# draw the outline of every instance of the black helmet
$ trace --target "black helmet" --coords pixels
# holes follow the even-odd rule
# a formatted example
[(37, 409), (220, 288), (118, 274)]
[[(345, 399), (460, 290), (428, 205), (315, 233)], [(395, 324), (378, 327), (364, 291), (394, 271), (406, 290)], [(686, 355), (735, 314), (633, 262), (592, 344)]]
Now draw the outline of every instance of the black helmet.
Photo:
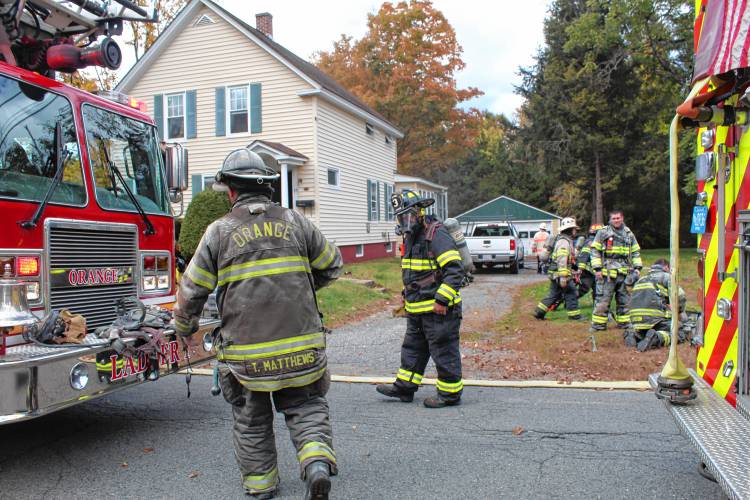
[(434, 204), (435, 200), (432, 198), (423, 198), (413, 191), (409, 190), (404, 190), (400, 193), (394, 193), (391, 197), (391, 203), (394, 209), (394, 214), (397, 216), (407, 211), (412, 208), (426, 208)]
[(280, 178), (280, 174), (267, 166), (258, 154), (246, 148), (242, 148), (230, 152), (224, 161), (221, 170), (216, 174), (213, 189), (217, 191), (226, 191), (228, 182), (232, 182), (249, 183), (254, 182), (260, 185), (266, 184), (270, 184)]

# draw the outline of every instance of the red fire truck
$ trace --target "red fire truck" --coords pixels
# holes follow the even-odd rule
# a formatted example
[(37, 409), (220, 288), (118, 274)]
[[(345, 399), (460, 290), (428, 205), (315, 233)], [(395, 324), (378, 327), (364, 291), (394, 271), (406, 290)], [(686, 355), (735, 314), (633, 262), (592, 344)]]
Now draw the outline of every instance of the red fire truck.
[[(82, 344), (63, 348), (26, 342), (22, 327), (2, 329), (5, 352), (0, 351), (0, 424), (10, 423), (58, 410), (178, 370), (186, 364), (186, 356), (169, 328), (154, 344), (155, 361), (121, 348), (149, 341), (149, 335), (124, 339), (117, 351), (90, 332), (110, 324), (117, 318), (117, 300), (136, 297), (144, 304), (170, 308), (175, 299), (175, 260), (172, 203), (179, 203), (187, 182), (187, 154), (179, 145), (163, 145), (142, 104), (120, 96), (108, 99), (65, 85), (53, 77), (59, 72), (72, 72), (88, 66), (118, 67), (121, 54), (111, 35), (121, 34), (123, 21), (153, 21), (155, 15), (127, 0), (110, 1), (0, 0), (0, 273), (1, 280), (24, 282), (28, 306), (39, 319), (51, 311), (66, 309), (85, 318), (89, 333)], [(210, 357), (209, 348), (193, 353), (192, 361)], [(207, 320), (198, 335), (215, 326)]]
[(702, 473), (717, 480), (730, 498), (750, 498), (750, 288), (750, 135), (748, 131), (750, 123), (750, 5), (746, 1), (723, 0), (696, 0), (694, 77), (689, 97), (678, 108), (671, 130), (670, 152), (671, 158), (672, 214), (671, 252), (673, 286), (677, 279), (679, 268), (679, 205), (677, 201), (677, 135), (679, 129), (697, 130), (697, 155), (695, 169), (698, 191), (693, 213), (691, 232), (698, 235), (698, 273), (703, 282), (699, 296), (703, 319), (695, 341), (698, 345), (694, 370), (687, 370), (679, 358), (676, 348), (677, 319), (673, 320), (669, 359), (662, 373), (650, 378), (658, 396), (669, 401), (667, 406), (681, 429), (700, 452)]

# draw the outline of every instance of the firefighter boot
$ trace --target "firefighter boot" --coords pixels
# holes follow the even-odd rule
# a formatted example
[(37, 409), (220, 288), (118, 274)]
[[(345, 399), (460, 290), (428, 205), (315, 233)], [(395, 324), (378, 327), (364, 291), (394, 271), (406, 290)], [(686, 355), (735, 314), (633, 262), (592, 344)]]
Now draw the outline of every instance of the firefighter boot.
[(643, 340), (637, 343), (637, 349), (639, 352), (643, 352), (647, 350), (656, 348), (661, 347), (662, 341), (656, 330), (650, 329), (647, 333)]
[(265, 492), (259, 493), (251, 493), (248, 491), (246, 491), (246, 496), (247, 496), (254, 500), (271, 500), (276, 498), (277, 489), (272, 491)]
[(392, 384), (381, 384), (376, 386), (376, 391), (386, 396), (400, 399), (401, 402), (412, 402), (414, 397), (413, 393), (404, 391)]
[(425, 399), (423, 403), (425, 407), (434, 409), (437, 408), (442, 408), (448, 406), (453, 406), (460, 405), (461, 401), (460, 399), (450, 400), (446, 400), (439, 396), (435, 397), (429, 397)]
[(328, 500), (331, 487), (330, 474), (330, 469), (328, 463), (321, 461), (313, 461), (305, 469), (305, 474), (307, 486), (305, 500)]
[(535, 319), (540, 320), (544, 320), (545, 318), (545, 312), (539, 309), (540, 308), (535, 308), (534, 313), (533, 315)]
[(624, 330), (623, 334), (624, 342), (627, 347), (633, 348), (637, 346), (638, 341), (636, 333), (632, 328)]

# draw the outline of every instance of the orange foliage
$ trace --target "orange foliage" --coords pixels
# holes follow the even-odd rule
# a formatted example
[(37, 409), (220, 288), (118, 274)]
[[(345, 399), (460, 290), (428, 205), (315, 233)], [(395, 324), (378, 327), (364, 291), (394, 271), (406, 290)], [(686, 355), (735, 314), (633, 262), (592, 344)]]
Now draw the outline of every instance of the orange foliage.
[(482, 94), (477, 88), (457, 89), (455, 73), (466, 66), (461, 57), (462, 49), (457, 41), (455, 32), (443, 15), (429, 0), (411, 0), (397, 3), (385, 2), (376, 14), (368, 14), (368, 30), (361, 40), (355, 40), (344, 35), (334, 43), (333, 51), (317, 53), (317, 65), (367, 104), (380, 113), (404, 132), (405, 136), (398, 144), (399, 170), (406, 173), (425, 173), (461, 159), (472, 146), (477, 132), (480, 116), (476, 110), (465, 111), (458, 108), (458, 104)]

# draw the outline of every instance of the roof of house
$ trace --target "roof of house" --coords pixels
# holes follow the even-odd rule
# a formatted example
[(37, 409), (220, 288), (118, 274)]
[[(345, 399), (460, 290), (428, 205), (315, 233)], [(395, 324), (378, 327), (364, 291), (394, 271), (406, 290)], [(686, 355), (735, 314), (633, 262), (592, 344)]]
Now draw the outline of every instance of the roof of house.
[[(287, 49), (259, 30), (251, 26), (233, 14), (211, 0), (193, 0), (173, 20), (141, 58), (118, 83), (117, 88), (126, 90), (166, 47), (171, 39), (180, 28), (185, 26), (190, 15), (202, 4), (215, 12), (246, 35), (264, 49), (286, 64), (298, 74), (314, 86), (340, 99), (369, 116), (375, 123), (398, 138), (403, 138), (403, 133), (383, 116), (363, 102), (320, 69)], [(315, 93), (306, 93), (300, 95), (312, 95)], [(328, 100), (338, 103), (335, 98)]]
[(528, 221), (544, 221), (552, 219), (561, 219), (561, 216), (556, 215), (503, 195), (480, 205), (455, 217), (460, 221), (478, 221), (505, 220)]
[(303, 159), (309, 159), (308, 157), (285, 145), (281, 143), (262, 140), (256, 140), (247, 147), (251, 147), (255, 144), (261, 144), (266, 146), (280, 153), (291, 157), (295, 157)]
[(413, 176), (409, 176), (400, 174), (396, 174), (394, 177), (394, 181), (397, 183), (420, 183), (427, 186), (437, 189), (443, 190), (447, 190), (447, 187), (433, 182), (423, 178)]

